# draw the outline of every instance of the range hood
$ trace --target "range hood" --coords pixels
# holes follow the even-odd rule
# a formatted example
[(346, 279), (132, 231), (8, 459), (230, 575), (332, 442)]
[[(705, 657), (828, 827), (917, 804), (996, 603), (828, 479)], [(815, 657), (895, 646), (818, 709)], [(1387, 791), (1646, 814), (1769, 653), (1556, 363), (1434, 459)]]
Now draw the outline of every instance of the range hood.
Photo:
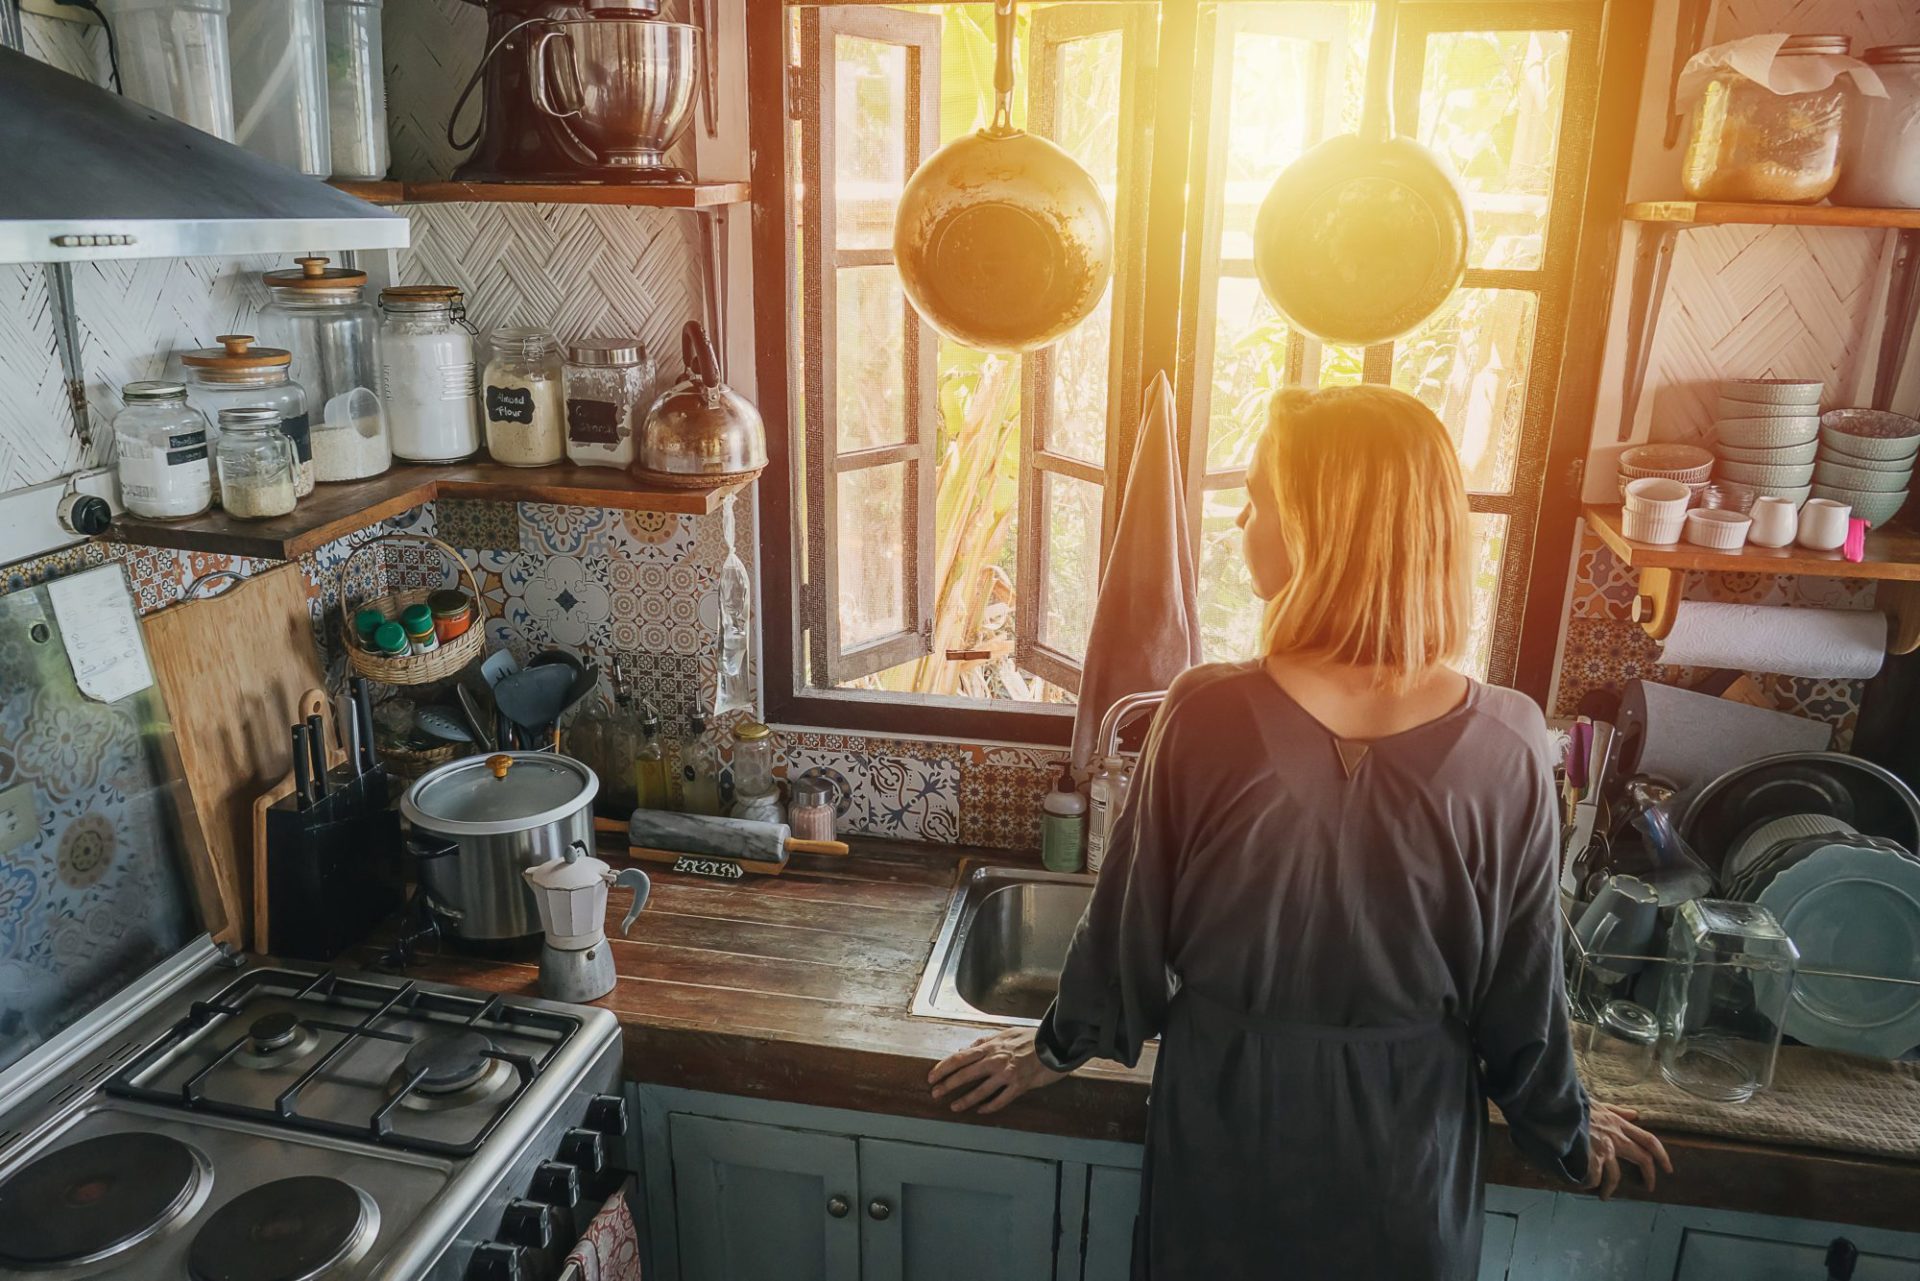
[(407, 218), (389, 213), (9, 48), (0, 47), (0, 264), (403, 248), (410, 242)]

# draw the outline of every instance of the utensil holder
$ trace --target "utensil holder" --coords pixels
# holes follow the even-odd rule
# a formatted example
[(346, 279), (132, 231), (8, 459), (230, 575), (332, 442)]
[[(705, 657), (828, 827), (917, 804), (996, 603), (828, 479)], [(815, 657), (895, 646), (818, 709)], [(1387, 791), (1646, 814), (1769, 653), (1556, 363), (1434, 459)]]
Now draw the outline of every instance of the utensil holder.
[[(388, 542), (416, 542), (430, 544), (450, 559), (464, 578), (477, 616), (481, 592), (472, 572), (458, 552), (447, 543), (428, 535), (394, 533), (379, 535), (360, 544), (340, 565), (338, 603), (349, 661), (355, 672), (372, 680), (395, 686), (421, 685), (452, 677), (485, 652), (485, 630), (478, 617), (464, 632), (427, 653), (393, 657), (370, 653), (360, 648), (354, 639), (347, 587), (349, 571), (355, 560), (371, 547)], [(360, 607), (377, 609), (395, 620), (406, 607), (425, 603), (434, 588), (418, 588), (382, 595)]]
[(266, 892), (273, 954), (294, 959), (328, 961), (367, 938), (380, 921), (401, 908), (404, 892), (404, 865), (399, 814), (388, 807), (389, 788), (385, 770), (376, 767), (359, 776), (337, 769), (330, 775), (330, 793), (305, 809), (299, 808), (297, 795), (287, 795), (266, 810)]

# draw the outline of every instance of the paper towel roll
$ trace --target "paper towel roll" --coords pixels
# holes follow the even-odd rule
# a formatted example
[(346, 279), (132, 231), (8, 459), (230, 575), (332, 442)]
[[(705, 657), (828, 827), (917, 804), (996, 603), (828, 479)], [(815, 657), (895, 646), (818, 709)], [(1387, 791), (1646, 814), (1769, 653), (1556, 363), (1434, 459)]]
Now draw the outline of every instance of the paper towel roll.
[(1778, 673), (1792, 676), (1865, 679), (1877, 674), (1884, 660), (1888, 634), (1885, 614), (1872, 611), (1849, 611), (1695, 602), (1682, 602), (1673, 629), (1663, 645), (1663, 664)]

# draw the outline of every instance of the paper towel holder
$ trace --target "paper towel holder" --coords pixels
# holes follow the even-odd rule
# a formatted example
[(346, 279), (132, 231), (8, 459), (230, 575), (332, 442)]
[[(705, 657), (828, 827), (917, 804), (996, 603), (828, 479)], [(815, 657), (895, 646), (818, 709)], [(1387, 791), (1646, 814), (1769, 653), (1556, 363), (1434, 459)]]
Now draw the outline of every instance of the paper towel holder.
[[(1632, 618), (1655, 641), (1665, 641), (1675, 625), (1684, 587), (1684, 571), (1662, 567), (1640, 568), (1638, 587), (1632, 608)], [(1920, 650), (1920, 582), (1882, 579), (1876, 588), (1875, 607), (1888, 617), (1888, 654), (1902, 655)]]

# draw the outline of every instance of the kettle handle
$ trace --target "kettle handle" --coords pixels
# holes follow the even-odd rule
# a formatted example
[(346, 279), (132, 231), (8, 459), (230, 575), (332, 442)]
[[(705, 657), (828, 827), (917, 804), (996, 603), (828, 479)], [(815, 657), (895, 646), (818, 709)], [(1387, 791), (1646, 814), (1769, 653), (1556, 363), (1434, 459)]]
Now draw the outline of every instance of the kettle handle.
[(690, 377), (705, 388), (718, 388), (722, 383), (716, 353), (709, 338), (698, 321), (688, 321), (682, 329), (683, 362)]
[(650, 879), (643, 870), (636, 868), (627, 868), (620, 871), (613, 879), (614, 888), (631, 888), (634, 893), (634, 902), (620, 924), (621, 936), (627, 935), (650, 896)]
[[(564, 111), (555, 109), (548, 73), (547, 47), (555, 40), (568, 40), (567, 32), (556, 28), (541, 32), (529, 47), (531, 95), (536, 106), (545, 113), (559, 119), (576, 118), (580, 113), (577, 107)], [(556, 77), (564, 83), (567, 77)]]

